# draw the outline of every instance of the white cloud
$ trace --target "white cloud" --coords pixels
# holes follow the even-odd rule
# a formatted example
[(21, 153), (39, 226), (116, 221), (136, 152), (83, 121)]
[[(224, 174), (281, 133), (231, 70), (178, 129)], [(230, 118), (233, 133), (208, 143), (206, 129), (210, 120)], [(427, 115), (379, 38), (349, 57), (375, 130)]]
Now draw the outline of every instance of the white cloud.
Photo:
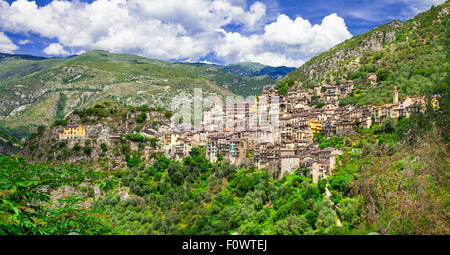
[(12, 53), (19, 48), (19, 47), (12, 42), (3, 32), (0, 32), (0, 52), (3, 53)]
[(304, 49), (312, 54), (325, 50), (351, 37), (351, 35), (347, 28), (343, 19), (334, 14), (325, 17), (322, 21), (321, 25), (317, 25), (312, 26), (308, 20), (298, 17), (294, 20), (292, 20), (286, 15), (283, 14), (278, 17), (277, 21), (266, 26), (264, 37), (266, 41), (276, 44), (284, 44), (301, 46), (305, 46)]
[(258, 35), (244, 36), (239, 33), (235, 32), (226, 32), (225, 30), (221, 30), (222, 36), (219, 40), (220, 42), (219, 44), (215, 45), (214, 50), (219, 58), (223, 59), (227, 59), (231, 62), (235, 62), (244, 60), (246, 54), (253, 53), (259, 49), (263, 49), (263, 42)]
[(21, 45), (32, 44), (33, 42), (27, 39), (23, 39), (25, 40), (19, 40), (18, 44), (19, 43)]
[(250, 28), (254, 28), (258, 21), (260, 21), (266, 13), (266, 6), (263, 4), (259, 2), (255, 2), (250, 8), (250, 13), (244, 17), (245, 24), (249, 26)]
[(255, 62), (267, 65), (274, 66), (281, 66), (298, 67), (305, 63), (305, 61), (303, 60), (296, 60), (289, 58), (282, 54), (278, 54), (269, 52), (263, 52), (265, 53), (256, 54), (258, 55), (250, 54), (246, 55), (242, 60), (243, 61)]
[[(246, 0), (127, 0), (97, 0), (91, 3), (62, 1), (56, 0), (45, 6), (39, 8), (34, 1), (18, 0), (10, 4), (0, 0), (0, 29), (16, 33), (35, 33), (47, 38), (56, 38), (59, 44), (52, 44), (44, 50), (49, 55), (66, 55), (70, 54), (63, 47), (72, 52), (100, 49), (116, 52), (127, 52), (160, 59), (189, 59), (196, 61), (212, 54), (225, 63), (241, 61), (264, 61), (265, 64), (298, 66), (313, 55), (329, 48), (351, 36), (346, 27), (343, 19), (334, 14), (325, 17), (320, 25), (311, 25), (309, 21), (299, 17), (293, 20), (282, 14), (271, 24), (266, 25), (266, 5), (260, 2), (255, 2), (248, 7)], [(228, 25), (241, 27), (240, 32), (225, 31)], [(265, 27), (262, 34), (258, 29)]]
[(298, 17), (293, 21), (287, 16), (281, 13), (276, 21), (265, 26), (263, 35), (242, 36), (241, 34), (221, 31), (224, 35), (223, 42), (215, 47), (217, 55), (232, 62), (241, 61), (250, 61), (259, 62), (267, 65), (276, 66), (284, 65), (293, 67), (297, 67), (304, 63), (308, 58), (328, 49), (352, 36), (348, 30), (343, 19), (334, 14), (328, 15), (323, 19), (321, 24), (312, 26), (308, 20)]
[(42, 51), (48, 55), (57, 56), (66, 56), (70, 54), (70, 53), (65, 50), (64, 49), (62, 45), (58, 43), (52, 43)]

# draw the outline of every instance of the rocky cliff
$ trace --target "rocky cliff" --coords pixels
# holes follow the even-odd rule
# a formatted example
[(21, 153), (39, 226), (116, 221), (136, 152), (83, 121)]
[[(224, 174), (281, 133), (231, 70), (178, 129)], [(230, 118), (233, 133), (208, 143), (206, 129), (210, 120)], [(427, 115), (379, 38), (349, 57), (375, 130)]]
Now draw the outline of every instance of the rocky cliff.
[[(164, 138), (163, 134), (170, 129), (170, 119), (167, 113), (143, 107), (131, 108), (108, 107), (100, 105), (82, 111), (78, 111), (70, 115), (64, 120), (49, 128), (38, 130), (24, 145), (23, 155), (27, 157), (34, 162), (44, 162), (48, 161), (59, 162), (93, 163), (112, 168), (124, 166), (128, 160), (134, 156), (134, 152), (138, 151), (139, 156), (147, 158), (153, 153), (160, 153), (161, 144)], [(85, 137), (75, 137), (67, 139), (61, 139), (58, 134), (67, 126), (82, 126), (86, 131)]]
[(303, 83), (308, 82), (316, 82), (325, 78), (327, 74), (339, 68), (342, 63), (350, 59), (359, 57), (366, 53), (372, 53), (381, 50), (383, 46), (395, 40), (397, 31), (404, 26), (403, 22), (396, 20), (371, 30), (361, 35), (354, 37), (319, 55), (313, 58), (299, 68), (289, 74), (281, 80), (281, 83), (292, 78)]

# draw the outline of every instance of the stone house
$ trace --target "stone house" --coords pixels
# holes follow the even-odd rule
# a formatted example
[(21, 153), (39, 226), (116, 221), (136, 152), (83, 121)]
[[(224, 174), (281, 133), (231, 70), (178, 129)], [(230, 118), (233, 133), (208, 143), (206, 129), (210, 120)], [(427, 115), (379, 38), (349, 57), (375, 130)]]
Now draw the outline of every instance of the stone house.
[(86, 128), (82, 125), (70, 125), (59, 129), (58, 136), (60, 140), (84, 140), (86, 137)]

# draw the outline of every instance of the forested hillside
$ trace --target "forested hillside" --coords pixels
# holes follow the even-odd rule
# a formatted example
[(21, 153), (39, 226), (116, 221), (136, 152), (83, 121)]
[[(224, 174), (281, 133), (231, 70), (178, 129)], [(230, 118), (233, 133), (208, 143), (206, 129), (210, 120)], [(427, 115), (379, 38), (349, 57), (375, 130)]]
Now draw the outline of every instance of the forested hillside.
[(20, 151), (22, 147), (22, 143), (14, 137), (10, 135), (6, 132), (0, 129), (0, 154), (6, 154), (11, 155), (19, 152)]
[(222, 68), (225, 70), (236, 74), (242, 76), (262, 76), (266, 75), (275, 80), (279, 80), (295, 69), (295, 68), (283, 66), (275, 67), (267, 66), (262, 64), (250, 62), (244, 62), (238, 63), (228, 65)]
[[(448, 1), (442, 5), (434, 7), (406, 22), (394, 21), (373, 29), (363, 34), (354, 37), (313, 58), (296, 70), (289, 74), (279, 82), (277, 86), (284, 86), (284, 84), (292, 84), (296, 81), (301, 82), (303, 87), (311, 88), (316, 84), (328, 83), (338, 85), (353, 81), (358, 91), (341, 100), (341, 105), (350, 104), (360, 105), (392, 103), (391, 92), (396, 85), (399, 90), (399, 98), (415, 95), (438, 94), (447, 89), (445, 81), (449, 71), (448, 51), (449, 39), (448, 19), (450, 11), (450, 5)], [(376, 75), (376, 84), (369, 83), (370, 74)]]
[[(313, 184), (311, 179), (303, 176), (305, 168), (277, 180), (265, 169), (246, 168), (231, 165), (225, 161), (210, 163), (205, 157), (204, 147), (194, 148), (189, 155), (180, 162), (171, 160), (158, 153), (151, 153), (148, 157), (139, 149), (123, 150), (125, 162), (114, 166), (104, 164), (105, 150), (98, 160), (61, 164), (54, 163), (30, 164), (20, 159), (5, 157), (0, 160), (2, 202), (0, 206), (3, 217), (1, 221), (5, 233), (21, 233), (62, 234), (70, 232), (89, 234), (266, 234), (365, 234), (373, 232), (384, 234), (448, 234), (450, 230), (448, 222), (449, 184), (449, 150), (448, 143), (449, 93), (441, 96), (439, 111), (430, 108), (423, 114), (415, 114), (409, 119), (384, 121), (382, 126), (375, 125), (370, 129), (359, 129), (349, 135), (325, 139), (319, 133), (315, 138), (319, 148), (334, 147), (343, 150), (332, 176)], [(59, 199), (69, 199), (65, 207), (51, 207)], [(35, 205), (26, 204), (31, 198), (41, 202)], [(61, 216), (76, 215), (69, 220)], [(124, 145), (128, 143), (126, 139), (119, 142)], [(112, 148), (107, 145), (106, 152)]]

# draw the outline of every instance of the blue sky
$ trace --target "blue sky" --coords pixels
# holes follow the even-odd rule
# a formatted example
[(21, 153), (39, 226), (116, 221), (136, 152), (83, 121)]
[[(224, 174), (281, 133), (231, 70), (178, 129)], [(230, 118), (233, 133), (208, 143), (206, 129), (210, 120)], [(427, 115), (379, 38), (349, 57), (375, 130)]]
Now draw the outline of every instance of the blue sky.
[(294, 0), (156, 0), (88, 0), (66, 1), (40, 0), (35, 1), (23, 0), (0, 0), (0, 52), (46, 56), (67, 56), (95, 49), (136, 54), (158, 59), (226, 64), (243, 61), (252, 61), (275, 66), (284, 65), (297, 67), (312, 57), (355, 35), (363, 33), (370, 29), (395, 19), (406, 20), (431, 7), (444, 2), (444, 0)]

